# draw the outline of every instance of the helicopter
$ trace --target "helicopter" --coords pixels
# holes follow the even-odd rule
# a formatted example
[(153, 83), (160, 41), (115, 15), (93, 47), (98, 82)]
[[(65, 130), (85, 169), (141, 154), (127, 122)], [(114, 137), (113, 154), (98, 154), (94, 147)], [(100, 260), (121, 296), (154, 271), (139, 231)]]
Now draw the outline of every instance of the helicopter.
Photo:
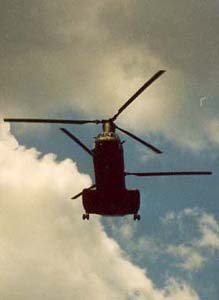
[(94, 149), (90, 149), (70, 131), (64, 128), (59, 129), (81, 147), (86, 153), (92, 157), (93, 161), (95, 176), (95, 184), (83, 190), (71, 199), (76, 199), (82, 195), (82, 201), (85, 212), (82, 216), (82, 220), (89, 219), (90, 214), (96, 214), (104, 216), (118, 216), (133, 215), (133, 220), (140, 220), (140, 216), (139, 212), (140, 206), (140, 192), (136, 189), (126, 189), (125, 177), (130, 175), (137, 176), (143, 176), (147, 177), (154, 176), (203, 175), (211, 175), (213, 172), (205, 171), (181, 171), (159, 172), (125, 172), (123, 149), (123, 144), (115, 130), (122, 132), (151, 150), (157, 154), (162, 154), (161, 150), (144, 140), (130, 132), (118, 126), (115, 121), (126, 108), (156, 80), (165, 73), (165, 70), (159, 70), (136, 91), (118, 110), (114, 116), (108, 119), (98, 120), (78, 120), (56, 119), (41, 119), (19, 118), (4, 118), (5, 122), (47, 123), (72, 124), (76, 124), (80, 125), (89, 123), (102, 124), (102, 132), (95, 137), (95, 145)]

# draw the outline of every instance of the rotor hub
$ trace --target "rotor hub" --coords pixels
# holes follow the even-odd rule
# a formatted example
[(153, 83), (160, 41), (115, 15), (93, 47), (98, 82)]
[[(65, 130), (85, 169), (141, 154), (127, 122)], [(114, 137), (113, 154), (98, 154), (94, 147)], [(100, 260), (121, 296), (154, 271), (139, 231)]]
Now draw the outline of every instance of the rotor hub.
[(102, 125), (103, 131), (104, 133), (108, 133), (113, 132), (114, 134), (115, 130), (115, 124), (110, 120), (105, 120), (107, 121), (103, 121), (103, 127)]

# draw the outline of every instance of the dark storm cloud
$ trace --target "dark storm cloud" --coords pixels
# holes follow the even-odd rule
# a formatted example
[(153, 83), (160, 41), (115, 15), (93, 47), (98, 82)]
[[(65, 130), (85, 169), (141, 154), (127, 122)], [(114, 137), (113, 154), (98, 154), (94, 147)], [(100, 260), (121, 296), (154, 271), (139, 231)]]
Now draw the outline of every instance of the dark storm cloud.
[[(164, 132), (169, 137), (174, 137), (189, 144), (191, 139), (203, 141), (209, 130), (208, 121), (217, 119), (216, 111), (218, 107), (215, 100), (218, 95), (217, 85), (219, 42), (217, 31), (219, 27), (218, 4), (214, 1), (191, 1), (177, 2), (172, 0), (164, 1), (57, 1), (41, 1), (1, 1), (0, 20), (0, 99), (1, 111), (19, 116), (50, 115), (69, 110), (78, 111), (103, 117), (114, 113), (121, 103), (129, 96), (150, 76), (159, 68), (166, 68), (170, 71), (165, 78), (144, 94), (147, 99), (147, 108), (144, 101), (137, 102), (124, 116), (124, 122), (137, 129), (140, 119), (144, 127)], [(202, 96), (207, 97), (206, 105), (200, 110), (199, 101)], [(179, 138), (179, 131), (184, 131), (185, 136)], [(128, 116), (132, 115), (133, 122)]]
[(185, 1), (181, 2), (172, 0), (164, 1), (124, 1), (117, 2), (111, 1), (107, 3), (102, 11), (102, 20), (105, 25), (106, 30), (110, 32), (112, 40), (117, 40), (118, 44), (124, 43), (128, 46), (137, 44), (142, 47), (146, 47), (155, 53), (167, 63), (191, 73), (195, 74), (204, 78), (217, 67), (215, 64), (218, 60), (219, 42), (218, 30), (219, 26), (219, 17), (218, 19), (219, 6), (216, 1)]
[(61, 100), (66, 104), (66, 98), (73, 95), (70, 93), (71, 85), (74, 85), (72, 73), (77, 73), (77, 61), (83, 60), (80, 56), (84, 49), (86, 42), (86, 35), (82, 36), (80, 31), (87, 28), (80, 29), (80, 22), (81, 18), (85, 18), (86, 13), (83, 8), (85, 6), (81, 1), (79, 9), (77, 3), (72, 3), (69, 1), (51, 1), (47, 2), (43, 1), (4, 1), (1, 6), (0, 24), (1, 32), (1, 88), (3, 105), (5, 106), (9, 103), (13, 110), (21, 105), (29, 110), (40, 106), (39, 112), (48, 109), (47, 104), (51, 108), (53, 103)]

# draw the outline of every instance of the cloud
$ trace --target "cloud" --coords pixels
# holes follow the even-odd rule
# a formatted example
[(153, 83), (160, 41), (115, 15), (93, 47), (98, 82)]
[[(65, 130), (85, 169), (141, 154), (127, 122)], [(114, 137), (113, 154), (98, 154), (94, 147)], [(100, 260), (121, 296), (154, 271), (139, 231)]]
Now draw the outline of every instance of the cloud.
[(191, 297), (192, 297), (196, 298), (197, 296), (191, 288), (184, 282), (179, 282), (174, 278), (169, 278), (166, 282), (166, 289), (169, 294), (169, 299), (188, 299)]
[(182, 259), (183, 262), (179, 264), (179, 266), (187, 270), (194, 271), (198, 270), (203, 267), (205, 260), (205, 258), (197, 251), (193, 247), (189, 247), (182, 244), (178, 246), (176, 246), (170, 245), (167, 250), (168, 253), (177, 257), (181, 257), (179, 258)]
[[(11, 2), (4, 0), (1, 5), (0, 20), (0, 61), (1, 65), (0, 80), (0, 104), (5, 116), (52, 116), (68, 112), (74, 114), (79, 113), (89, 117), (105, 118), (110, 116), (156, 71), (163, 68), (169, 71), (146, 92), (120, 117), (121, 124), (143, 133), (154, 131), (159, 132), (181, 144), (197, 149), (207, 145), (203, 125), (209, 123), (216, 115), (218, 105), (215, 100), (218, 96), (217, 78), (218, 74), (217, 56), (219, 51), (217, 29), (219, 25), (215, 0), (184, 3), (169, 0), (164, 3), (147, 1), (94, 1), (63, 1), (61, 6), (59, 1), (37, 1), (37, 7), (33, 1), (15, 1)], [(199, 100), (203, 95), (212, 98), (211, 102), (206, 109), (200, 109)]]
[(162, 216), (160, 225), (162, 229), (157, 236), (141, 234), (139, 235), (137, 226), (128, 222), (128, 220), (124, 220), (115, 224), (109, 221), (105, 221), (106, 227), (110, 229), (111, 234), (127, 252), (130, 257), (136, 262), (145, 263), (146, 260), (151, 264), (157, 264), (167, 262), (170, 270), (174, 266), (179, 273), (185, 270), (191, 273), (200, 271), (211, 263), (212, 259), (217, 258), (219, 247), (219, 224), (214, 215), (206, 212), (198, 207), (188, 207), (178, 213), (172, 211), (168, 211), (163, 218)]
[(216, 144), (218, 144), (219, 142), (219, 120), (217, 119), (212, 119), (205, 127), (205, 132), (207, 136), (208, 136), (210, 141)]
[[(215, 218), (214, 215), (207, 213), (196, 207), (194, 208), (188, 208), (184, 209), (181, 213), (177, 214), (173, 212), (168, 212), (164, 218), (162, 219), (163, 223), (170, 227), (177, 226), (180, 232), (178, 233), (185, 238), (185, 243), (172, 244), (170, 243), (167, 248), (167, 253), (173, 255), (179, 259), (180, 261), (178, 265), (186, 270), (193, 271), (197, 271), (205, 266), (212, 257), (217, 254), (214, 252), (219, 249), (219, 224)], [(186, 233), (190, 231), (192, 227), (193, 234), (190, 236)], [(188, 235), (185, 237), (184, 235)]]
[(196, 207), (194, 208), (187, 208), (180, 214), (180, 218), (183, 218), (183, 216), (189, 217), (194, 219), (198, 227), (200, 234), (200, 238), (195, 241), (194, 244), (200, 247), (210, 249), (210, 248), (215, 249), (219, 249), (219, 224), (217, 220), (213, 214), (210, 214), (203, 211)]
[(202, 236), (200, 240), (197, 243), (200, 247), (213, 249), (218, 250), (219, 250), (219, 224), (216, 220), (214, 216), (206, 213), (204, 213), (199, 220), (199, 227), (202, 234)]
[[(19, 145), (15, 138), (10, 134), (9, 127), (1, 124), (0, 131), (0, 201), (1, 205), (0, 232), (0, 259), (1, 269), (0, 273), (1, 291), (1, 297), (5, 299), (57, 299), (146, 299), (172, 299), (167, 296), (174, 294), (173, 299), (180, 299), (179, 290), (158, 290), (146, 275), (145, 271), (134, 265), (126, 258), (118, 244), (106, 235), (97, 216), (92, 216), (88, 223), (81, 220), (82, 208), (80, 201), (74, 203), (69, 200), (70, 196), (91, 183), (89, 176), (79, 173), (76, 164), (68, 158), (58, 163), (54, 154), (41, 155), (36, 149), (28, 149)], [(188, 285), (184, 299), (191, 300), (198, 299), (197, 295)], [(131, 234), (129, 229), (122, 230), (126, 236)]]

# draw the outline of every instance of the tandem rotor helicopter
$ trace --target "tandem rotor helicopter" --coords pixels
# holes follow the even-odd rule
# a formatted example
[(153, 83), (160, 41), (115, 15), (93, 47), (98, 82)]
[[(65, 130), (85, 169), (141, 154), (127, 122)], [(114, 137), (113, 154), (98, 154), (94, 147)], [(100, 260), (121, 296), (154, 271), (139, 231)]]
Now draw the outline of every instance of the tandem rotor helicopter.
[(88, 124), (86, 123), (102, 124), (103, 131), (95, 138), (95, 146), (92, 151), (73, 134), (64, 128), (60, 128), (65, 134), (75, 142), (92, 157), (94, 166), (95, 178), (96, 183), (74, 196), (72, 200), (82, 196), (82, 201), (85, 212), (82, 216), (83, 220), (89, 220), (89, 214), (97, 214), (105, 216), (123, 216), (131, 214), (135, 220), (140, 220), (140, 215), (138, 214), (140, 207), (140, 194), (138, 189), (127, 189), (125, 183), (125, 177), (130, 175), (139, 176), (164, 176), (187, 175), (211, 175), (213, 172), (203, 171), (192, 171), (148, 172), (132, 173), (134, 172), (125, 172), (123, 152), (123, 144), (116, 132), (117, 129), (150, 149), (154, 152), (158, 154), (162, 153), (159, 149), (124, 129), (117, 126), (115, 122), (120, 115), (138, 96), (166, 71), (161, 70), (156, 73), (147, 81), (122, 105), (114, 116), (108, 119), (100, 120), (77, 120), (55, 119), (4, 118), (5, 123), (6, 122), (49, 123), (72, 124)]

